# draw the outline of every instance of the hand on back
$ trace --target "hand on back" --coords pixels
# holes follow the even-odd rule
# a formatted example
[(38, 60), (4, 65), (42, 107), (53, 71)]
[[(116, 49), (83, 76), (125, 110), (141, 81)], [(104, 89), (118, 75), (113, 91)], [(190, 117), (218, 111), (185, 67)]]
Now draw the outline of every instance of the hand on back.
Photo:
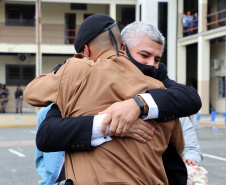
[(140, 108), (138, 107), (136, 102), (132, 99), (131, 99), (126, 100), (121, 102), (117, 102), (113, 104), (105, 110), (97, 114), (106, 114), (106, 115), (102, 123), (100, 130), (103, 135), (104, 135), (106, 131), (107, 125), (109, 125), (109, 135), (112, 136), (118, 136), (125, 137), (123, 136), (131, 137), (141, 142), (145, 142), (152, 139), (153, 135), (154, 128), (151, 124), (146, 121), (143, 121), (140, 117), (139, 119), (140, 112)]

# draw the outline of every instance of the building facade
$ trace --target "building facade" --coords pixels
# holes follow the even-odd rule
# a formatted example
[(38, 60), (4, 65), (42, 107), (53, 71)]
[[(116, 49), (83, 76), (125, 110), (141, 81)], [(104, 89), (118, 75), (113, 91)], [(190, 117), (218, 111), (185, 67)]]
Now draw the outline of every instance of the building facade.
[[(137, 3), (136, 16), (136, 20), (140, 20), (147, 21), (155, 25), (163, 34), (166, 38), (166, 43), (167, 43), (162, 62), (167, 65), (169, 77), (180, 83), (192, 86), (197, 90), (202, 100), (203, 105), (199, 113), (202, 114), (208, 114), (212, 111), (216, 111), (218, 113), (222, 113), (226, 112), (225, 84), (226, 64), (225, 66), (226, 56), (226, 0), (187, 0), (139, 0)], [(193, 20), (188, 23), (183, 24), (182, 22), (184, 13), (187, 17), (188, 10)]]
[[(0, 83), (6, 84), (10, 92), (8, 107), (8, 111), (14, 111), (14, 93), (17, 84), (22, 84), (23, 89), (34, 77), (43, 73), (49, 73), (56, 64), (64, 62), (68, 58), (75, 54), (73, 43), (78, 29), (84, 19), (90, 15), (97, 13), (102, 13), (107, 14), (114, 18), (121, 29), (128, 24), (136, 20), (149, 22), (158, 27), (166, 38), (166, 45), (162, 61), (167, 65), (169, 76), (173, 79), (180, 83), (190, 85), (196, 88), (201, 97), (203, 103), (203, 107), (200, 111), (201, 114), (208, 114), (210, 110), (214, 110), (219, 113), (226, 112), (225, 85), (225, 75), (226, 21), (226, 4), (224, 0), (193, 0), (189, 1), (183, 0), (112, 0), (110, 1), (100, 0), (11, 0), (0, 0)], [(186, 13), (190, 10), (192, 14), (197, 12), (198, 16), (197, 21), (193, 21), (190, 28), (185, 30), (182, 23), (183, 13)], [(34, 111), (31, 107), (24, 102), (24, 108), (27, 111)], [(198, 26), (193, 25), (196, 22)]]

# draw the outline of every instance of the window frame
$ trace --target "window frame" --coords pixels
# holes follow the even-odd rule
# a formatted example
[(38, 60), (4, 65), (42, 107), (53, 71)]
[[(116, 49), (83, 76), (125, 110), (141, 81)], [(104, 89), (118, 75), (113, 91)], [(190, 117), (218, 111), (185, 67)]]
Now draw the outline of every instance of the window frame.
[(218, 78), (218, 84), (219, 82), (218, 86), (219, 84), (218, 93), (218, 97), (221, 98), (225, 98), (226, 93), (225, 92), (225, 76), (221, 76), (219, 77)]
[[(35, 26), (35, 5), (31, 5), (17, 4), (5, 4), (5, 25), (8, 26)], [(18, 17), (13, 19), (14, 18), (10, 18), (11, 16), (13, 17), (13, 11), (18, 14)], [(32, 13), (31, 15), (28, 14)], [(28, 17), (27, 19), (26, 16)], [(26, 15), (30, 15), (28, 16)]]
[[(35, 65), (24, 65), (10, 64), (6, 64), (6, 84), (9, 85), (18, 85), (16, 84), (26, 85), (30, 82), (35, 78)], [(17, 77), (19, 78), (17, 78), (11, 76), (10, 78), (10, 68), (13, 69), (11, 68), (19, 69)], [(28, 76), (24, 76), (25, 72), (23, 71), (27, 68), (29, 72), (29, 68), (32, 69), (30, 77)], [(27, 77), (29, 78), (26, 78)]]

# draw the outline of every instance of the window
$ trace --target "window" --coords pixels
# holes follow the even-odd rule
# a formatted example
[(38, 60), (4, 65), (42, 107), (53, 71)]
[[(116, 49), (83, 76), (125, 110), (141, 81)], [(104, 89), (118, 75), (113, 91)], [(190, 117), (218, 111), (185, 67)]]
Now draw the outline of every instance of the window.
[(90, 16), (94, 14), (84, 14), (84, 20)]
[[(226, 9), (226, 1), (224, 0), (217, 0), (217, 11), (220, 11)], [(226, 18), (226, 12), (224, 11), (218, 14), (218, 18), (219, 20), (224, 19)], [(221, 20), (223, 21), (219, 22), (220, 27), (221, 26), (225, 26), (226, 25), (226, 21)]]
[(5, 24), (9, 26), (35, 26), (35, 5), (30, 5), (12, 4), (5, 4), (5, 18), (6, 16)]
[(139, 8), (139, 21), (142, 21), (142, 5), (140, 3)]
[(77, 3), (72, 3), (70, 4), (71, 10), (87, 10), (87, 4)]
[(225, 96), (225, 76), (221, 76), (223, 77), (219, 77), (219, 98), (224, 98)]
[(26, 85), (32, 80), (35, 78), (35, 66), (33, 65), (6, 65), (6, 84), (9, 85), (18, 85), (16, 84)]

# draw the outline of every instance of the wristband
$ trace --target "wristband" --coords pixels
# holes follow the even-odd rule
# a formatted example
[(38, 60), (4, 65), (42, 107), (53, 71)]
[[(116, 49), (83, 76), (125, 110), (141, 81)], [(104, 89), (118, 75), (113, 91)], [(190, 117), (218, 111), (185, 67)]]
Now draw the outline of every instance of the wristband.
[(136, 102), (140, 109), (140, 115), (141, 117), (144, 113), (144, 105), (140, 98), (137, 96), (133, 97), (132, 97), (135, 101)]

